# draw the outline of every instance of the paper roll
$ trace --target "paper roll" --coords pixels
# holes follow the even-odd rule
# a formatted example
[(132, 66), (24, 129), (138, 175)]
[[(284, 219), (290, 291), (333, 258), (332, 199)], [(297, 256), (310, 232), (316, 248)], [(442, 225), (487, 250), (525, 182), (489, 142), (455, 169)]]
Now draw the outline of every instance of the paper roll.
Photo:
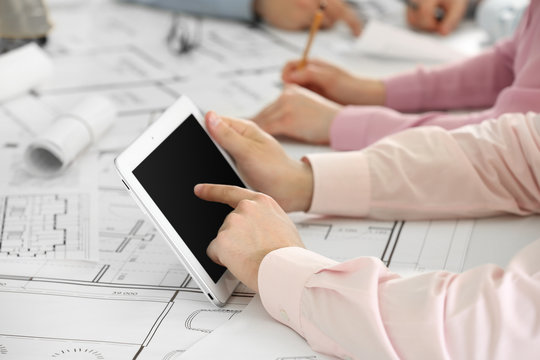
[(0, 56), (0, 102), (4, 101), (26, 92), (46, 80), (52, 73), (52, 62), (48, 55), (35, 43), (31, 43), (6, 53)]
[(99, 96), (93, 96), (86, 99), (73, 108), (69, 113), (60, 116), (48, 130), (29, 144), (24, 156), (27, 169), (34, 175), (49, 177), (62, 173), (83, 151), (102, 136), (112, 124), (116, 114), (115, 106), (109, 99)]

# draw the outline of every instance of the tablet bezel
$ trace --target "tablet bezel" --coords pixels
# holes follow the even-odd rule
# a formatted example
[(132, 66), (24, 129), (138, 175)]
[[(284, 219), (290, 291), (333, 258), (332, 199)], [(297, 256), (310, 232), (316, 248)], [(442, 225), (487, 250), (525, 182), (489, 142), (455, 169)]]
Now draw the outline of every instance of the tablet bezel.
[(244, 183), (228, 154), (212, 139), (206, 128), (204, 118), (198, 109), (189, 98), (182, 96), (152, 125), (115, 159), (115, 166), (130, 193), (138, 205), (153, 222), (196, 282), (211, 302), (218, 306), (223, 306), (239, 283), (232, 273), (227, 269), (218, 282), (214, 283), (210, 276), (197, 259), (135, 176), (133, 172), (162, 142), (186, 120), (192, 115), (199, 123), (233, 170)]

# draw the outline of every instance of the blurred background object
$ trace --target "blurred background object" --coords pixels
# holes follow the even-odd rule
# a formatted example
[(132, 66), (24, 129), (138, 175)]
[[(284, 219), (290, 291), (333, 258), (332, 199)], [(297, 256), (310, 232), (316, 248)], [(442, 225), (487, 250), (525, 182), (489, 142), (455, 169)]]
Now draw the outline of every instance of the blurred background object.
[(197, 17), (189, 18), (186, 16), (181, 16), (178, 14), (173, 14), (172, 23), (166, 38), (169, 49), (175, 54), (180, 55), (188, 53), (200, 46), (202, 39), (202, 19)]
[(476, 19), (478, 24), (489, 34), (491, 42), (495, 42), (501, 39), (512, 36), (512, 35), (518, 26), (529, 4), (529, 0), (483, 0), (478, 3), (478, 7), (476, 13)]
[(21, 46), (31, 42), (36, 42), (40, 45), (46, 44), (47, 35), (51, 27), (46, 6), (43, 0), (0, 0), (0, 54)]

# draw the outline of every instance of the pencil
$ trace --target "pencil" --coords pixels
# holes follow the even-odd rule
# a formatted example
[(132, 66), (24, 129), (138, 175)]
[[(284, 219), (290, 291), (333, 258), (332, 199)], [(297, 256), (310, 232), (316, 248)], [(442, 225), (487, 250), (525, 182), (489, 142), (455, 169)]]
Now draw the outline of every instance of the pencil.
[(326, 1), (322, 0), (320, 6), (315, 15), (313, 21), (311, 25), (308, 41), (304, 50), (302, 58), (298, 66), (298, 70), (304, 68), (307, 64), (307, 58), (315, 36), (320, 27), (321, 24), (324, 17), (324, 10), (326, 6)]

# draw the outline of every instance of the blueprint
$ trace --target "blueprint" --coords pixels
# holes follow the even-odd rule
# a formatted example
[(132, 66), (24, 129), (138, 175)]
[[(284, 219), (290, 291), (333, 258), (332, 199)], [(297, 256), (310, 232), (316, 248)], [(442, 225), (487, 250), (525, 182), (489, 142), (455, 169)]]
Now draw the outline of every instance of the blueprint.
[[(228, 116), (250, 117), (278, 96), (282, 88), (280, 75), (283, 64), (300, 56), (308, 34), (279, 31), (265, 26), (208, 19), (122, 4), (109, 0), (50, 0), (50, 14), (54, 25), (46, 50), (53, 60), (54, 72), (49, 82), (27, 94), (0, 104), (0, 359), (176, 359), (223, 325), (250, 318), (252, 311), (243, 317), (241, 312), (255, 295), (241, 284), (225, 308), (215, 308), (204, 296), (154, 227), (124, 189), (113, 167), (114, 157), (149, 126), (182, 94), (188, 95), (203, 111), (212, 110)], [(497, 256), (508, 257), (514, 250), (513, 246), (502, 254), (485, 251), (487, 242), (471, 241), (471, 234), (485, 233), (497, 228), (499, 222), (479, 223), (466, 221), (417, 223), (360, 221), (349, 219), (319, 218), (298, 214), (291, 214), (307, 247), (339, 261), (362, 255), (377, 256), (392, 268), (415, 272), (441, 268), (458, 271)], [(62, 176), (42, 179), (29, 176), (22, 162), (25, 146), (51, 125), (55, 118), (86, 97), (95, 94), (109, 97), (118, 109), (117, 119), (107, 134), (72, 165)], [(384, 76), (413, 67), (415, 63), (347, 55), (339, 49), (351, 49), (355, 40), (343, 25), (332, 31), (319, 33), (311, 53), (345, 66), (357, 73)], [(302, 339), (294, 338), (285, 342), (304, 350), (298, 353), (286, 347), (271, 359), (317, 359), (319, 355), (311, 353)], [(297, 158), (311, 152), (327, 152), (328, 148), (299, 144), (280, 138), (290, 156)], [(383, 2), (361, 1), (374, 18), (383, 18), (392, 0)], [(532, 221), (511, 220), (523, 232), (540, 233)], [(193, 44), (190, 51), (182, 50), (177, 34), (187, 32)], [(273, 329), (281, 336), (282, 325), (273, 322)], [(250, 309), (260, 310), (255, 301)]]
[(75, 259), (92, 260), (96, 257), (92, 252), (97, 251), (97, 247), (92, 248), (93, 244), (89, 237), (93, 235), (89, 233), (91, 218), (89, 202), (91, 201), (88, 194), (25, 194), (0, 196), (0, 216), (2, 220), (0, 238), (0, 259), (6, 260), (22, 258), (67, 259)]

